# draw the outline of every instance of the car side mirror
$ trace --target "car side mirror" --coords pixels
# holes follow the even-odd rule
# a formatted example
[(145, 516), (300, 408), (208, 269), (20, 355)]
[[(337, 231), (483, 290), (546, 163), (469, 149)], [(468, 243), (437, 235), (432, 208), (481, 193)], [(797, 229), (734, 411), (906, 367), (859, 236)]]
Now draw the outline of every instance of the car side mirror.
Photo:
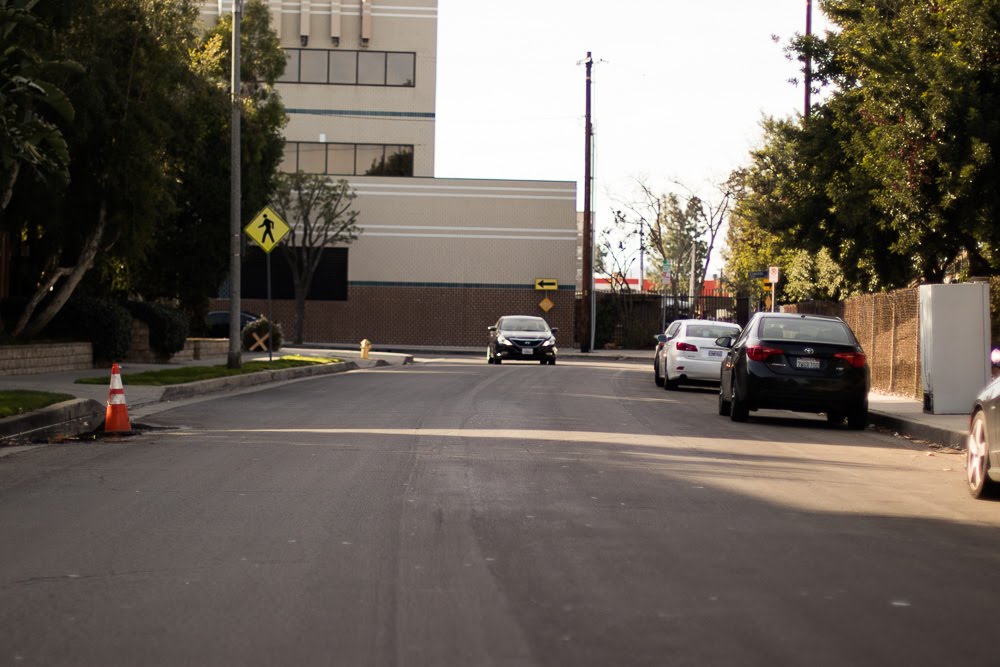
[(666, 342), (668, 337), (664, 334), (656, 334), (655, 337), (656, 341), (661, 344)]
[(495, 326), (489, 326), (488, 329), (488, 331), (492, 333), (497, 331), (497, 327)]
[(552, 327), (552, 328), (548, 330), (551, 331), (553, 336), (555, 336), (558, 332), (559, 334), (559, 327)]
[(713, 342), (718, 346), (724, 348), (732, 348), (733, 344), (733, 338), (728, 336), (718, 338)]

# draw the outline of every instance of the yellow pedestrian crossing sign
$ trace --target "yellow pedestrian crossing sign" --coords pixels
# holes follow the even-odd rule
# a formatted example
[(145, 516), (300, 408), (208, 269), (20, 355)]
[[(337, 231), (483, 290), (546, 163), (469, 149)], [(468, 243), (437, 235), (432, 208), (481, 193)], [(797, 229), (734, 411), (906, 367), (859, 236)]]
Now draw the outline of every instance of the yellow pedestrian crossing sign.
[(259, 246), (267, 253), (271, 252), (278, 243), (291, 231), (289, 225), (269, 206), (265, 206), (244, 229), (245, 233)]

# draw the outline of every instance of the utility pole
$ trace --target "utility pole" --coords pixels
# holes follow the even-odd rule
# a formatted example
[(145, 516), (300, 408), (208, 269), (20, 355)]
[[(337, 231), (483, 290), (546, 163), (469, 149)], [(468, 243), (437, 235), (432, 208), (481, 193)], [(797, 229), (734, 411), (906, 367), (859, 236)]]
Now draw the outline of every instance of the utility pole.
[(804, 77), (805, 85), (805, 100), (804, 117), (809, 119), (811, 112), (812, 62), (811, 64), (812, 44), (811, 40), (812, 34), (812, 0), (806, 0), (806, 56)]
[(591, 200), (591, 167), (592, 145), (591, 100), (591, 86), (593, 61), (591, 52), (587, 52), (585, 61), (586, 75), (585, 155), (583, 228), (582, 237), (582, 265), (581, 303), (578, 335), (580, 343), (580, 352), (591, 353), (592, 341), (592, 328), (591, 324), (593, 291), (593, 240)]
[(694, 239), (692, 237), (692, 244), (690, 262), (691, 260), (691, 268), (689, 284), (689, 310), (693, 318), (694, 314), (694, 308), (696, 293), (696, 244)]
[(229, 348), (227, 363), (227, 368), (241, 368), (240, 316), (241, 308), (241, 172), (241, 97), (240, 92), (241, 78), (240, 33), (243, 0), (233, 0), (232, 52), (231, 75), (231, 153), (230, 268)]
[(644, 227), (642, 222), (640, 221), (639, 227), (640, 243), (639, 274), (639, 291), (641, 294), (644, 290), (645, 283), (644, 276), (644, 254), (645, 250), (644, 241)]

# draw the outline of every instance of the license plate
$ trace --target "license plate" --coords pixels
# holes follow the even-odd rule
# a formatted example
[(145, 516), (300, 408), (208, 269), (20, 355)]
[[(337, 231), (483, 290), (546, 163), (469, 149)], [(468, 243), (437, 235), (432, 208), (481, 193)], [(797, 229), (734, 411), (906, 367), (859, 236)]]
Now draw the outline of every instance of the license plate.
[(796, 367), (803, 369), (820, 369), (820, 360), (813, 358), (801, 357), (796, 359)]
[(721, 350), (708, 350), (708, 357), (713, 358), (719, 358), (723, 357), (723, 351)]
[(522, 348), (520, 352), (524, 355), (533, 355), (534, 351), (533, 349), (527, 348)]

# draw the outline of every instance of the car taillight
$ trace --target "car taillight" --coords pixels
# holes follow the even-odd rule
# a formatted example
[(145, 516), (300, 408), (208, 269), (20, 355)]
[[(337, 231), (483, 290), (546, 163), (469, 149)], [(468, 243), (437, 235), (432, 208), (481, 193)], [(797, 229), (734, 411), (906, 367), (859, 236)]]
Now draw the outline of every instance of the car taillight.
[(866, 363), (866, 356), (864, 353), (848, 352), (839, 352), (834, 355), (835, 358), (846, 360), (853, 368), (863, 368)]
[(764, 346), (756, 345), (754, 346), (748, 346), (746, 349), (747, 356), (752, 360), (757, 361), (766, 361), (771, 356), (784, 354), (783, 350)]
[(698, 349), (695, 345), (679, 341), (676, 344), (676, 349), (680, 351), (696, 352)]

